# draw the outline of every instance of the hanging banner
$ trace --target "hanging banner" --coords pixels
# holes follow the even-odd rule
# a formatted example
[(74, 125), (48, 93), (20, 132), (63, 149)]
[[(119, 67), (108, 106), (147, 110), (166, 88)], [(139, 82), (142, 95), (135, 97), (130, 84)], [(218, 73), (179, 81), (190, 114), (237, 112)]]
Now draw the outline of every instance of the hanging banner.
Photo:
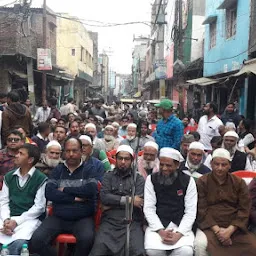
[(166, 79), (167, 75), (167, 62), (164, 58), (163, 60), (156, 60), (155, 65), (155, 75), (156, 79)]
[(38, 48), (37, 51), (37, 69), (40, 70), (52, 70), (51, 52), (51, 50), (49, 49)]

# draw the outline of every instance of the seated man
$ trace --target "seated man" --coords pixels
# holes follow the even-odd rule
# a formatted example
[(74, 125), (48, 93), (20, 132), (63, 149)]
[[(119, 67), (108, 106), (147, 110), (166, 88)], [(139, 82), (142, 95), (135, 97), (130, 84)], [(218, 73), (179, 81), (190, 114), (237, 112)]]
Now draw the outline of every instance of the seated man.
[(38, 131), (37, 135), (36, 135), (32, 137), (32, 141), (36, 143), (36, 144), (40, 150), (41, 153), (43, 153), (45, 149), (45, 148), (49, 141), (48, 137), (50, 133), (50, 127), (49, 123), (43, 122), (38, 124)]
[(85, 127), (85, 132), (86, 134), (90, 134), (93, 138), (93, 148), (98, 150), (101, 151), (101, 150), (106, 151), (106, 149), (105, 145), (102, 141), (102, 140), (97, 137), (97, 130), (96, 125), (92, 123), (88, 123)]
[(181, 142), (180, 151), (184, 159), (186, 159), (187, 158), (188, 150), (190, 144), (195, 141), (195, 139), (193, 135), (189, 134), (184, 134), (184, 136), (182, 138)]
[(155, 142), (151, 141), (150, 141), (146, 143), (143, 149), (144, 150), (144, 154), (142, 156), (138, 157), (138, 172), (146, 179), (148, 175), (159, 171), (159, 166), (158, 151), (159, 147), (158, 146)]
[(196, 179), (207, 173), (211, 172), (211, 170), (203, 164), (204, 153), (204, 147), (202, 143), (198, 142), (192, 142), (189, 147), (188, 153), (186, 161), (182, 162), (180, 168), (180, 170), (187, 174), (187, 175), (191, 176)]
[(62, 148), (63, 146), (67, 136), (67, 129), (65, 127), (61, 126), (57, 126), (54, 131), (53, 134), (53, 140), (54, 140), (58, 141), (61, 146)]
[(61, 150), (62, 152), (61, 146), (57, 141), (53, 140), (54, 141), (49, 142), (46, 147), (45, 154), (41, 154), (41, 156), (40, 161), (36, 164), (36, 168), (37, 168), (45, 174), (45, 175), (50, 176), (52, 171), (61, 161)]
[(231, 157), (231, 167), (230, 172), (233, 172), (241, 170), (252, 170), (252, 166), (251, 165), (250, 160), (246, 154), (247, 153), (241, 152), (238, 148), (238, 142), (239, 138), (238, 134), (234, 131), (229, 131), (225, 133), (223, 140), (223, 144), (222, 148), (226, 149), (230, 153)]
[(82, 161), (82, 142), (76, 138), (70, 138), (65, 141), (64, 147), (65, 161), (63, 164), (59, 164), (53, 171), (49, 181), (46, 186), (46, 199), (52, 201), (53, 211), (53, 215), (46, 218), (35, 232), (31, 240), (31, 245), (33, 252), (38, 253), (42, 256), (56, 256), (57, 252), (52, 248), (51, 244), (58, 234), (63, 233), (72, 233), (77, 239), (75, 256), (80, 256), (82, 255), (87, 256), (91, 249), (94, 238), (94, 221), (95, 203), (97, 195), (97, 182), (101, 181), (104, 172), (103, 169), (97, 169), (92, 165)]
[[(122, 140), (120, 144), (121, 145), (126, 145), (130, 146), (133, 150), (134, 151), (136, 151), (138, 144), (138, 138), (136, 132), (137, 134), (137, 125), (134, 123), (130, 123), (127, 127), (127, 132), (126, 139)], [(138, 151), (142, 150), (142, 149), (139, 144), (139, 148)]]
[(252, 179), (249, 185), (249, 191), (252, 203), (251, 207), (250, 216), (250, 229), (255, 235), (256, 233), (256, 178), (255, 178), (253, 179)]
[[(131, 192), (134, 181), (132, 165), (133, 159), (133, 151), (131, 147), (124, 145), (117, 148), (116, 160), (117, 158), (116, 168), (111, 172), (105, 174), (102, 185), (101, 194), (101, 201), (105, 210), (102, 215), (101, 225), (98, 231), (94, 245), (92, 250), (89, 256), (99, 256), (108, 255), (123, 256), (125, 247), (126, 235), (126, 224), (124, 220), (125, 214), (125, 207), (126, 197), (129, 196), (131, 201)], [(144, 186), (144, 177), (137, 175), (135, 186), (135, 194), (133, 218), (130, 229), (130, 255), (135, 256), (144, 255), (144, 247), (143, 245), (144, 239), (142, 227), (143, 221), (143, 211), (142, 213)]]
[(23, 244), (28, 243), (33, 233), (39, 226), (43, 217), (44, 217), (46, 203), (45, 194), (45, 186), (47, 178), (46, 176), (34, 167), (40, 157), (40, 152), (37, 146), (29, 144), (25, 144), (21, 146), (15, 159), (15, 163), (18, 168), (6, 174), (4, 178), (4, 183), (0, 199), (1, 211), (0, 209), (1, 223), (0, 244), (8, 244), (8, 248), (10, 252), (10, 255), (20, 255)]
[(230, 154), (227, 150), (218, 148), (213, 152), (211, 166), (212, 164), (212, 172), (201, 177), (197, 180), (198, 196), (198, 213), (197, 220), (200, 230), (197, 230), (195, 245), (196, 253), (197, 256), (201, 256), (208, 255), (207, 252), (212, 256), (242, 255), (251, 256), (255, 255), (256, 249), (256, 238), (248, 232), (247, 228), (250, 211), (250, 202), (248, 189), (245, 183), (241, 178), (229, 173), (231, 165), (231, 159)]
[(104, 138), (102, 138), (102, 141), (105, 145), (106, 151), (110, 151), (118, 148), (119, 144), (119, 143), (118, 139), (115, 138), (113, 134), (114, 134), (114, 130), (115, 128), (111, 125), (107, 125), (104, 130)]
[(145, 248), (148, 256), (164, 256), (168, 255), (177, 256), (193, 256), (193, 251), (194, 235), (192, 231), (192, 227), (196, 217), (197, 207), (197, 191), (194, 179), (185, 174), (179, 170), (180, 163), (183, 159), (179, 151), (171, 148), (162, 148), (160, 151), (160, 171), (149, 176), (147, 178), (145, 186), (145, 196), (144, 212), (148, 225), (145, 235)]

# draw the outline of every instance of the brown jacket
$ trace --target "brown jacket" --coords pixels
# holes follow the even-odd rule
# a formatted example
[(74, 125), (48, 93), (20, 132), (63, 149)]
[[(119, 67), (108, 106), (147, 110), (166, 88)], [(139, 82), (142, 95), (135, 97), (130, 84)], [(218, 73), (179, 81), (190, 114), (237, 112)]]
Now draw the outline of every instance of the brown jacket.
[(20, 103), (13, 103), (8, 106), (5, 109), (2, 114), (2, 138), (4, 142), (5, 142), (9, 131), (13, 129), (16, 125), (18, 125), (22, 126), (29, 137), (30, 137), (31, 133), (32, 133), (33, 125), (31, 116), (30, 112), (26, 106)]

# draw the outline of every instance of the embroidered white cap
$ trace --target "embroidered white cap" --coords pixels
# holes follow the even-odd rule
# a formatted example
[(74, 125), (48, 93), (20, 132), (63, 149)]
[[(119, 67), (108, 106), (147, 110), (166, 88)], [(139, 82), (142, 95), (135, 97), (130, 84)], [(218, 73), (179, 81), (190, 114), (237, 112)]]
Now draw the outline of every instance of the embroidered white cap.
[(51, 141), (46, 145), (46, 149), (51, 148), (49, 147), (55, 146), (59, 147), (61, 150), (62, 148), (59, 142), (55, 140), (53, 140)]
[(120, 152), (127, 152), (132, 155), (132, 158), (134, 156), (134, 152), (132, 148), (130, 146), (126, 145), (122, 145), (118, 147), (116, 153), (117, 154)]
[(239, 139), (239, 138), (238, 134), (234, 131), (229, 131), (225, 133), (224, 136), (225, 137), (234, 137), (238, 139)]
[(156, 149), (158, 152), (159, 148), (158, 144), (152, 141), (149, 141), (145, 143), (144, 148), (147, 147), (152, 147)]
[(204, 149), (205, 149), (203, 144), (199, 142), (195, 142), (197, 141), (193, 142), (189, 145), (189, 150), (192, 149), (198, 149), (204, 151)]
[(89, 142), (91, 146), (93, 144), (91, 138), (89, 136), (85, 135), (82, 135), (78, 138), (81, 140), (85, 140)]
[(134, 123), (129, 123), (131, 124), (128, 124), (127, 128), (131, 127), (136, 129), (137, 127), (138, 126)]
[(160, 150), (160, 157), (164, 157), (173, 159), (179, 162), (183, 162), (184, 160), (183, 156), (181, 154), (178, 150), (171, 148), (165, 147)]
[(108, 125), (104, 128), (106, 129), (110, 129), (114, 130), (115, 129), (113, 125)]
[(96, 130), (96, 128), (95, 124), (91, 123), (88, 123), (87, 125), (86, 123), (85, 130), (88, 128), (92, 128)]
[(219, 149), (214, 150), (212, 155), (212, 159), (217, 158), (224, 158), (228, 160), (229, 161), (231, 161), (231, 157), (229, 151), (226, 151), (228, 150), (221, 148), (217, 148)]

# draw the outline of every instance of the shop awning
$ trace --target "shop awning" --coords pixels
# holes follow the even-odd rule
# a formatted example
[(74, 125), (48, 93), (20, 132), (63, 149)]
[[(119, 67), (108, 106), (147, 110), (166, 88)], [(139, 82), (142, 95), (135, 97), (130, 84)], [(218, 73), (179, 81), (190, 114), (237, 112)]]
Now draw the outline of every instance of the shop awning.
[(138, 91), (137, 93), (133, 95), (134, 98), (138, 98), (141, 97), (141, 91)]
[(237, 0), (224, 0), (222, 3), (217, 9), (226, 9), (230, 8), (235, 5), (237, 4)]
[(215, 15), (210, 15), (212, 16), (208, 16), (204, 21), (202, 24), (203, 25), (210, 24), (216, 21), (217, 20), (217, 16)]
[(218, 83), (219, 82), (218, 80), (204, 77), (200, 77), (202, 78), (192, 79), (194, 80), (188, 80), (186, 81), (187, 83), (196, 85), (205, 86)]
[(256, 58), (245, 62), (244, 63), (244, 64), (240, 71), (239, 71), (236, 73), (230, 76), (233, 77), (238, 77), (244, 75), (248, 75), (252, 74), (256, 75)]

